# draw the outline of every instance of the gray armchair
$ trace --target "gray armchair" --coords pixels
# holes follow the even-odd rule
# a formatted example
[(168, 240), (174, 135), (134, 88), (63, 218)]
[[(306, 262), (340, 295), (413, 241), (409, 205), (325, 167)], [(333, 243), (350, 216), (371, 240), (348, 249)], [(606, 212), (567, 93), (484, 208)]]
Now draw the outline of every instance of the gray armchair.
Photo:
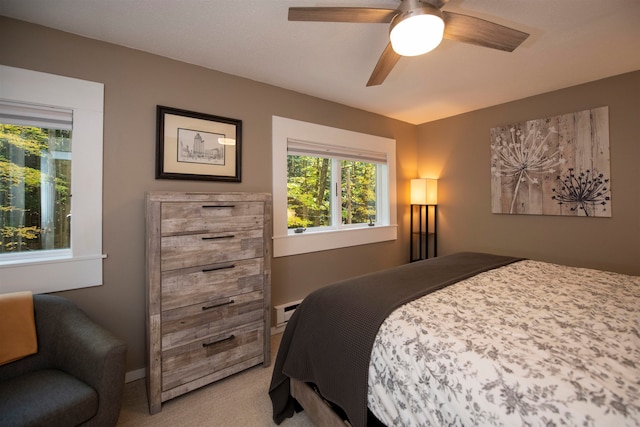
[(38, 353), (0, 367), (0, 426), (115, 426), (120, 412), (124, 382), (126, 351), (126, 344), (92, 321), (68, 299), (51, 295), (34, 295), (33, 299), (38, 346)]

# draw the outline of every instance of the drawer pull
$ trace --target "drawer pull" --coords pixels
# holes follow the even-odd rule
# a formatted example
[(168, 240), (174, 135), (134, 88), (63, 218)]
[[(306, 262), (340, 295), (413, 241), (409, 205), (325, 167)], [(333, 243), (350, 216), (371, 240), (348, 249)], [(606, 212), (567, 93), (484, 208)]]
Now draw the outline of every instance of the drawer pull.
[(203, 343), (202, 345), (204, 348), (220, 343), (231, 340), (235, 338), (235, 337), (233, 334), (228, 337), (220, 340), (209, 343)]
[(209, 306), (203, 306), (202, 309), (203, 311), (207, 310), (224, 306), (233, 304), (236, 302), (233, 300), (229, 300), (229, 301), (222, 303)]
[(236, 206), (234, 205), (228, 205), (224, 206), (216, 205), (203, 205), (202, 207), (203, 209), (212, 208), (233, 208)]
[(224, 239), (228, 239), (236, 237), (233, 235), (226, 235), (224, 236), (204, 237), (202, 237), (202, 240), (209, 240)]
[(229, 266), (224, 266), (207, 269), (203, 269), (202, 271), (203, 273), (215, 271), (219, 270), (235, 268), (235, 265), (227, 265)]

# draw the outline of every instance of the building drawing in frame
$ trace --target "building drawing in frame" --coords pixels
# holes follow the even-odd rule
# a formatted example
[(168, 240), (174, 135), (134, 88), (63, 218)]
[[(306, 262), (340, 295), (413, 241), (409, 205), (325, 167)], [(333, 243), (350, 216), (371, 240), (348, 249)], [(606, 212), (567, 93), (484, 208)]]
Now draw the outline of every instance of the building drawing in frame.
[(492, 213), (511, 214), (580, 216), (611, 217), (611, 195), (608, 106), (492, 128), (490, 132), (491, 144), (491, 203)]
[(178, 162), (197, 163), (216, 165), (225, 165), (225, 146), (218, 143), (218, 138), (224, 138), (225, 135), (187, 129), (178, 128), (178, 149), (177, 158)]

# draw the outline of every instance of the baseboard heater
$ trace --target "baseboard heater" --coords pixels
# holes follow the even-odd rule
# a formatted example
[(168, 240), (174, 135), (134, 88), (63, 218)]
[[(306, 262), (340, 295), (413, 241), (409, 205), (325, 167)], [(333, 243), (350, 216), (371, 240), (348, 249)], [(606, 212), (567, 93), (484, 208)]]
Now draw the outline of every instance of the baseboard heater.
[(294, 301), (279, 305), (274, 307), (276, 314), (276, 327), (284, 326), (288, 321), (291, 317), (296, 309), (303, 300)]

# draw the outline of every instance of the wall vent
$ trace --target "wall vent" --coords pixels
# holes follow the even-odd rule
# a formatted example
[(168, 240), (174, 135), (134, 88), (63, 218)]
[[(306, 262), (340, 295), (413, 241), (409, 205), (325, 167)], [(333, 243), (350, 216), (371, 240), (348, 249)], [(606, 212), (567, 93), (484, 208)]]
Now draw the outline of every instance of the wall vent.
[(276, 327), (284, 326), (292, 316), (295, 310), (302, 301), (303, 300), (294, 301), (279, 305), (274, 307), (276, 314)]

